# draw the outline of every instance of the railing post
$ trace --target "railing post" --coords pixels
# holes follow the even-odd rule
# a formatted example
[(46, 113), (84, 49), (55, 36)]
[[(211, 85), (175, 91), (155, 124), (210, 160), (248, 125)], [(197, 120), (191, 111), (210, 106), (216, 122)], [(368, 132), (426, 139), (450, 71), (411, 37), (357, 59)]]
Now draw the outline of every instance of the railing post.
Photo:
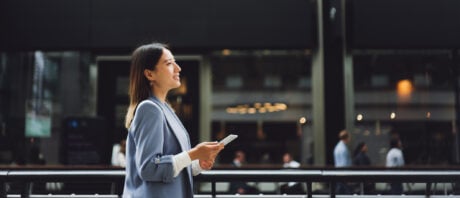
[(335, 198), (336, 193), (335, 188), (336, 190), (336, 183), (335, 181), (331, 181), (330, 184), (330, 196), (331, 198)]
[(23, 184), (23, 188), (21, 194), (21, 198), (29, 198), (32, 191), (32, 185), (34, 185), (30, 182), (24, 182)]
[(308, 198), (312, 198), (312, 182), (307, 181), (306, 183), (307, 191), (307, 196)]
[(111, 182), (110, 193), (112, 194), (116, 194), (116, 187), (117, 183), (115, 182)]
[(430, 197), (431, 191), (431, 182), (427, 182), (426, 185), (425, 196), (426, 198)]
[(213, 180), (211, 182), (211, 186), (212, 190), (211, 188), (212, 192), (211, 190), (212, 196), (214, 198), (216, 198), (216, 182), (217, 181)]
[(124, 182), (118, 181), (116, 181), (111, 183), (111, 188), (110, 190), (111, 194), (115, 194), (119, 196), (117, 197), (122, 197), (123, 192), (124, 188)]

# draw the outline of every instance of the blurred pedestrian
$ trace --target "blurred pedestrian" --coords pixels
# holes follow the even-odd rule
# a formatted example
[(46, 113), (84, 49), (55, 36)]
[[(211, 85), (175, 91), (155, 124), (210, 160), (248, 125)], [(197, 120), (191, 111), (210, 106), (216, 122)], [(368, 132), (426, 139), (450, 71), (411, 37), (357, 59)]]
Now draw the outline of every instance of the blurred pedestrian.
[(354, 151), (353, 160), (353, 165), (358, 166), (367, 166), (371, 165), (370, 159), (369, 158), (367, 154), (368, 148), (367, 144), (364, 142), (359, 142)]
[[(296, 182), (289, 182), (285, 184), (281, 184), (280, 189), (280, 193), (283, 194), (303, 194), (304, 192), (302, 187), (300, 183)], [(292, 155), (290, 153), (286, 152), (283, 156), (283, 168), (288, 169), (296, 169), (300, 168), (301, 164), (293, 159)]]
[[(339, 137), (339, 141), (336, 145), (334, 149), (334, 163), (335, 167), (339, 168), (350, 167), (352, 164), (352, 162), (348, 146), (347, 146), (350, 142), (351, 141), (351, 137), (350, 136), (346, 130), (342, 130), (341, 132), (340, 130), (338, 137)], [(345, 183), (341, 182), (337, 182), (336, 185), (336, 194), (352, 194), (352, 191), (349, 185)]]
[[(258, 194), (259, 190), (255, 187), (249, 185), (244, 181), (234, 181), (230, 183), (229, 192), (231, 194)], [(245, 152), (241, 150), (237, 150), (234, 155), (234, 160), (233, 158), (232, 165), (236, 168), (241, 168), (246, 162), (246, 156)]]
[[(369, 158), (367, 154), (368, 150), (368, 145), (364, 142), (359, 142), (354, 151), (353, 164), (355, 166), (370, 166), (371, 164), (370, 158)], [(374, 194), (375, 192), (375, 184), (372, 182), (364, 182), (359, 184), (360, 186), (359, 188), (366, 194)]]
[[(387, 154), (386, 159), (386, 167), (392, 168), (397, 167), (401, 167), (405, 165), (404, 157), (403, 155), (402, 148), (402, 144), (401, 140), (397, 137), (393, 137), (390, 141), (390, 148), (391, 148)], [(390, 189), (389, 194), (393, 194), (400, 195), (403, 193), (403, 186), (401, 182), (392, 182), (390, 185)]]

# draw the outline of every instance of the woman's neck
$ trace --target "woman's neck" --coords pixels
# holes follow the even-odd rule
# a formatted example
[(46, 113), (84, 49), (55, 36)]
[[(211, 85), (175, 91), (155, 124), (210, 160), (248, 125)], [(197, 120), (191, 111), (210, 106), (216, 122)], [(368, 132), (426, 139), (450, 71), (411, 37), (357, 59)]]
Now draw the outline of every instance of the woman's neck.
[(152, 92), (155, 97), (159, 100), (164, 103), (166, 100), (166, 98), (168, 91), (164, 91), (158, 88), (154, 89), (153, 88)]

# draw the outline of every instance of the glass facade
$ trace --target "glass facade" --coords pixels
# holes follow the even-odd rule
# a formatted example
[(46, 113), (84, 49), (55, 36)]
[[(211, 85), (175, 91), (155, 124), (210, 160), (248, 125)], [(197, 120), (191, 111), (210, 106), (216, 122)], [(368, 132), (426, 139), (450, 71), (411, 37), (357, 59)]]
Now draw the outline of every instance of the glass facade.
[[(437, 50), (431, 51), (376, 51), (353, 51), (354, 126), (352, 133), (352, 142), (349, 146), (351, 150), (362, 141), (369, 145), (369, 155), (373, 165), (384, 166), (390, 138), (395, 135), (402, 139), (406, 161), (410, 165), (438, 165), (455, 163), (455, 95), (459, 82), (450, 51)], [(312, 109), (311, 54), (309, 50), (222, 50), (203, 55), (211, 68), (211, 100), (210, 139), (220, 139), (230, 133), (238, 134), (241, 138), (230, 145), (222, 154), (221, 164), (230, 163), (236, 150), (244, 150), (248, 156), (248, 164), (279, 164), (284, 152), (291, 152), (296, 160), (312, 165), (314, 156), (313, 150), (315, 141), (312, 130)], [(32, 158), (53, 164), (61, 163), (59, 151), (64, 118), (79, 116), (88, 117), (97, 117), (98, 63), (90, 53), (73, 51), (54, 52), (1, 53), (0, 106), (2, 163), (34, 163)], [(173, 93), (171, 102), (181, 115), (186, 111), (185, 123), (189, 125), (194, 136), (201, 136), (192, 112), (197, 113), (195, 99)], [(127, 75), (115, 78), (114, 101), (123, 101), (114, 107), (115, 129), (112, 134), (118, 134), (122, 127), (127, 88)], [(189, 89), (198, 89), (192, 82), (199, 78), (198, 68), (204, 61), (192, 62), (182, 61), (184, 69), (195, 70), (186, 75), (198, 75), (189, 78)], [(45, 125), (41, 116), (29, 113), (34, 105), (48, 108)], [(120, 61), (120, 67), (126, 68), (129, 60)], [(21, 140), (19, 145), (8, 144), (12, 140)], [(36, 147), (40, 148), (40, 153), (33, 153)], [(118, 142), (117, 137), (110, 142)], [(196, 66), (186, 67), (191, 64)]]

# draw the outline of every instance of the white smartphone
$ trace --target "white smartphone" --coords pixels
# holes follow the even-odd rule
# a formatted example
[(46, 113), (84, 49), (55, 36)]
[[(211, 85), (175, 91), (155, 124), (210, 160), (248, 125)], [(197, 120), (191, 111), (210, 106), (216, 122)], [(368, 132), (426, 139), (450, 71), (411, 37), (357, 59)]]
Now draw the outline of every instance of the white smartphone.
[(226, 145), (238, 137), (238, 135), (232, 134), (229, 135), (220, 141), (219, 143), (224, 143), (222, 144)]

